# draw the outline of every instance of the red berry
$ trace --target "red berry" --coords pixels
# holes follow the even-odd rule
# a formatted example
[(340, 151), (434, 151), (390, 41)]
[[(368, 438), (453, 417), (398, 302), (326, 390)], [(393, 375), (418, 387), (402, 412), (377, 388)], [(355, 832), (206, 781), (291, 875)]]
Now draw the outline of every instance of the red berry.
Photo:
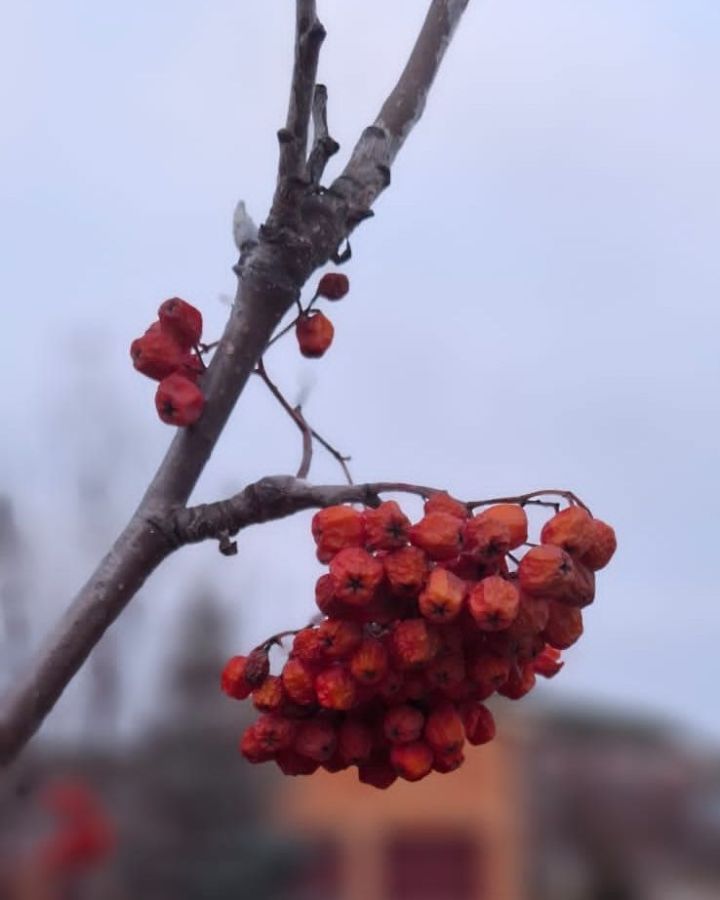
[(334, 334), (334, 328), (330, 320), (320, 312), (302, 313), (296, 324), (296, 334), (301, 354), (309, 358), (317, 358), (322, 357), (332, 342)]
[(322, 276), (318, 285), (316, 293), (317, 295), (333, 301), (341, 300), (349, 291), (349, 280), (345, 274), (332, 272)]
[(338, 740), (338, 752), (343, 761), (351, 765), (360, 765), (367, 762), (371, 757), (374, 744), (373, 731), (364, 723), (349, 716), (340, 726)]
[(356, 684), (349, 672), (344, 667), (336, 665), (323, 670), (318, 674), (315, 680), (315, 687), (320, 705), (327, 709), (343, 711), (350, 709), (355, 705), (357, 693)]
[(434, 751), (444, 754), (453, 754), (461, 750), (465, 737), (462, 719), (453, 704), (448, 702), (441, 705), (432, 710), (428, 716), (425, 726), (424, 735), (426, 741)]
[(253, 689), (251, 685), (245, 680), (245, 670), (247, 662), (247, 657), (243, 656), (233, 656), (226, 664), (221, 674), (221, 689), (229, 696), (236, 699), (245, 699), (250, 695)]
[(342, 550), (334, 556), (330, 564), (330, 574), (333, 580), (335, 596), (340, 600), (353, 606), (363, 606), (370, 602), (383, 577), (383, 565), (366, 551), (360, 548), (351, 547)]
[(258, 687), (253, 691), (252, 696), (253, 705), (259, 710), (265, 712), (274, 712), (279, 710), (285, 701), (286, 697), (281, 678), (270, 674), (267, 679)]
[(170, 335), (184, 348), (188, 349), (199, 343), (202, 335), (203, 320), (201, 312), (196, 308), (182, 299), (175, 297), (163, 302), (159, 308), (158, 313), (160, 324), (162, 331)]
[(553, 544), (547, 544), (531, 548), (521, 560), (518, 570), (518, 581), (521, 588), (526, 594), (558, 599), (566, 594), (574, 576), (574, 565), (572, 557), (562, 548)]
[(161, 381), (156, 392), (155, 403), (159, 417), (165, 423), (182, 427), (189, 426), (197, 422), (203, 411), (205, 400), (201, 389), (185, 376), (176, 373), (168, 376)]
[(293, 702), (303, 706), (311, 705), (317, 701), (312, 670), (299, 659), (291, 658), (284, 665), (281, 676), (284, 688), (287, 695)]
[(452, 497), (446, 492), (439, 491), (431, 495), (429, 499), (424, 502), (424, 513), (442, 512), (453, 516), (462, 519), (468, 518), (470, 514), (466, 505), (460, 501)]
[(365, 535), (365, 545), (368, 550), (376, 550), (380, 549), (391, 550), (406, 546), (410, 522), (395, 501), (387, 501), (382, 503), (375, 509), (369, 508), (364, 511)]
[(401, 669), (410, 669), (430, 662), (436, 652), (430, 632), (425, 620), (416, 618), (401, 621), (395, 624), (390, 636), (390, 645), (396, 665)]
[(384, 679), (388, 671), (388, 660), (387, 651), (384, 645), (380, 640), (368, 637), (364, 639), (354, 653), (350, 661), (350, 670), (353, 676), (360, 684), (370, 686), (378, 684)]
[(496, 733), (496, 728), (493, 716), (489, 709), (481, 703), (472, 701), (462, 705), (460, 710), (464, 725), (466, 737), (469, 743), (473, 745), (481, 745), (488, 742), (494, 738)]
[(547, 644), (540, 654), (534, 659), (533, 664), (534, 671), (538, 674), (546, 678), (553, 678), (563, 668), (564, 664), (561, 660), (561, 654), (559, 650)]
[(509, 550), (522, 546), (527, 540), (528, 534), (528, 523), (527, 516), (523, 508), (516, 504), (499, 504), (487, 508), (476, 517), (480, 521), (491, 521), (504, 525), (509, 531)]
[(358, 777), (360, 782), (366, 784), (370, 785), (382, 790), (389, 788), (397, 779), (397, 773), (394, 767), (388, 763), (363, 764), (358, 767)]
[(593, 540), (592, 518), (586, 510), (579, 506), (571, 506), (559, 512), (544, 524), (540, 538), (542, 544), (548, 544), (561, 547), (573, 556), (580, 557), (590, 548)]
[(382, 562), (387, 580), (393, 592), (401, 596), (414, 596), (420, 591), (427, 577), (428, 567), (428, 559), (423, 551), (415, 547), (406, 547), (389, 553), (383, 557)]
[(181, 346), (170, 335), (158, 330), (149, 332), (133, 341), (130, 348), (130, 353), (135, 369), (150, 378), (159, 381), (182, 369), (186, 362), (186, 354)]

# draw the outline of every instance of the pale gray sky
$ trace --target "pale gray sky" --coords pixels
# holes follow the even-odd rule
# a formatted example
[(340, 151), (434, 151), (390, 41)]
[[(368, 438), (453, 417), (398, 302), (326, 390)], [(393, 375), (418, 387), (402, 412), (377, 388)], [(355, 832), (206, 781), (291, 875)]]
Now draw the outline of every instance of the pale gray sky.
[[(352, 295), (331, 309), (337, 342), (321, 362), (299, 359), (291, 340), (269, 353), (268, 368), (293, 397), (309, 389), (308, 417), (352, 457), (356, 479), (397, 478), (444, 486), (466, 498), (563, 485), (574, 489), (619, 531), (620, 551), (599, 582), (598, 600), (587, 616), (587, 632), (559, 678), (541, 689), (546, 698), (568, 694), (659, 711), (720, 738), (716, 696), (720, 618), (716, 577), (720, 254), (720, 125), (720, 6), (711, 0), (472, 0), (421, 122), (397, 162), (391, 187), (353, 240)], [(153, 385), (132, 372), (126, 350), (164, 298), (177, 293), (203, 307), (208, 338), (219, 333), (226, 312), (217, 295), (233, 292), (231, 214), (238, 196), (262, 220), (273, 188), (277, 127), (283, 122), (290, 62), (292, 4), (178, 0), (119, 5), (76, 1), (8, 0), (0, 28), (0, 191), (2, 202), (0, 288), (6, 330), (0, 488), (12, 493), (39, 547), (37, 620), (47, 626), (88, 571), (103, 542), (130, 514), (172, 433), (153, 415)], [(190, 579), (216, 579), (244, 627), (243, 648), (280, 626), (301, 624), (310, 612), (316, 565), (306, 516), (243, 534), (239, 557), (225, 561), (211, 545), (186, 551), (151, 580), (134, 615), (146, 639), (132, 648), (135, 681), (162, 665), (167, 623), (181, 605), (180, 585)], [(338, 165), (394, 80), (425, 11), (421, 0), (323, 2), (319, 6), (328, 33), (319, 75), (329, 86), (331, 131), (343, 146)], [(257, 384), (248, 389), (201, 483), (196, 498), (213, 499), (264, 473), (294, 470), (299, 450), (295, 431)], [(66, 508), (75, 509), (77, 467), (103, 478), (112, 472), (106, 521), (68, 527)], [(339, 480), (341, 473), (318, 453), (315, 480)]]

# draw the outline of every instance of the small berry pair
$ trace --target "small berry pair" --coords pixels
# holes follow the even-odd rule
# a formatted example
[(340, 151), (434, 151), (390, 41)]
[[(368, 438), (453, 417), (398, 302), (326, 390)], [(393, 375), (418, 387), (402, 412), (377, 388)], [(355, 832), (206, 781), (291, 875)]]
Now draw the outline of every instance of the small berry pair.
[[(334, 327), (329, 318), (319, 311), (308, 308), (297, 318), (295, 331), (300, 351), (306, 358), (317, 358), (322, 357), (333, 341), (334, 333)], [(318, 296), (333, 301), (341, 300), (349, 292), (349, 279), (342, 273), (331, 272), (326, 274), (321, 278), (311, 305)]]
[(160, 419), (168, 424), (184, 427), (192, 425), (199, 419), (204, 407), (204, 395), (197, 382), (204, 369), (204, 365), (198, 351), (198, 347), (202, 334), (202, 315), (198, 309), (180, 298), (170, 298), (161, 304), (158, 311), (158, 320), (151, 324), (143, 336), (134, 340), (129, 348), (135, 369), (150, 378), (160, 382), (156, 393), (155, 404)]

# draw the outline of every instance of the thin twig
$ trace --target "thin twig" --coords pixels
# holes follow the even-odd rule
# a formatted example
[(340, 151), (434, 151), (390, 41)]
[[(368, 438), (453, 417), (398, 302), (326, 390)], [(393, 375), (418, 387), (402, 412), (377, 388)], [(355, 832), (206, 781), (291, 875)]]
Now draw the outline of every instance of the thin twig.
[(305, 479), (308, 475), (312, 464), (313, 442), (313, 438), (312, 431), (305, 420), (302, 414), (302, 409), (299, 404), (292, 410), (303, 424), (302, 429), (303, 446), (301, 462), (296, 474), (297, 478)]
[[(305, 417), (299, 412), (297, 407), (292, 407), (278, 387), (269, 376), (265, 367), (262, 357), (257, 364), (256, 371), (278, 402), (293, 420), (303, 434), (304, 446), (307, 432), (324, 448), (332, 455), (341, 467), (348, 484), (353, 484), (353, 480), (347, 464), (351, 458), (343, 454), (307, 423)], [(303, 455), (303, 462), (305, 458), (305, 449)]]

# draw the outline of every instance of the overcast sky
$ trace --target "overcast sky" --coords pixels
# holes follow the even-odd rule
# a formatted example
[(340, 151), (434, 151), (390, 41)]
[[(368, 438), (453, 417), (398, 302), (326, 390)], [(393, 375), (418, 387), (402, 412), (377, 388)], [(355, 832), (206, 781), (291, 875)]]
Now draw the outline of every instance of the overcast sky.
[[(350, 297), (331, 308), (337, 340), (323, 361), (303, 361), (290, 340), (268, 354), (268, 367), (292, 399), (308, 397), (306, 410), (315, 427), (352, 455), (355, 479), (401, 479), (445, 487), (465, 499), (568, 486), (617, 529), (621, 547), (611, 567), (600, 575), (597, 602), (560, 678), (541, 688), (544, 698), (577, 696), (659, 713), (720, 739), (717, 695), (720, 620), (717, 571), (719, 410), (720, 168), (720, 5), (713, 0), (472, 0), (420, 123), (396, 162), (392, 185), (353, 239)], [(148, 5), (8, 0), (0, 21), (0, 291), (4, 329), (0, 491), (11, 493), (36, 550), (34, 619), (40, 636), (78, 587), (103, 545), (130, 515), (172, 434), (154, 416), (152, 384), (131, 370), (127, 345), (153, 320), (158, 302), (177, 293), (202, 307), (208, 340), (219, 333), (228, 310), (219, 297), (234, 291), (231, 215), (238, 197), (262, 221), (274, 186), (277, 129), (284, 119), (291, 55), (292, 5), (288, 2), (158, 0)], [(186, 551), (153, 577), (123, 627), (133, 635), (133, 685), (160, 671), (187, 584), (215, 581), (234, 616), (239, 651), (276, 629), (301, 625), (312, 611), (312, 585), (317, 573), (307, 515), (242, 534), (239, 556), (226, 561), (211, 544)], [(319, 2), (328, 33), (319, 72), (329, 89), (331, 132), (343, 144), (333, 174), (398, 75), (426, 8), (420, 0)], [(248, 388), (196, 492), (196, 499), (217, 499), (263, 474), (295, 470), (299, 452), (297, 433), (258, 384)], [(95, 515), (76, 523), (79, 472), (86, 487), (106, 485)], [(339, 482), (341, 472), (318, 452), (312, 478)], [(152, 719), (152, 694), (145, 689), (135, 705)]]

